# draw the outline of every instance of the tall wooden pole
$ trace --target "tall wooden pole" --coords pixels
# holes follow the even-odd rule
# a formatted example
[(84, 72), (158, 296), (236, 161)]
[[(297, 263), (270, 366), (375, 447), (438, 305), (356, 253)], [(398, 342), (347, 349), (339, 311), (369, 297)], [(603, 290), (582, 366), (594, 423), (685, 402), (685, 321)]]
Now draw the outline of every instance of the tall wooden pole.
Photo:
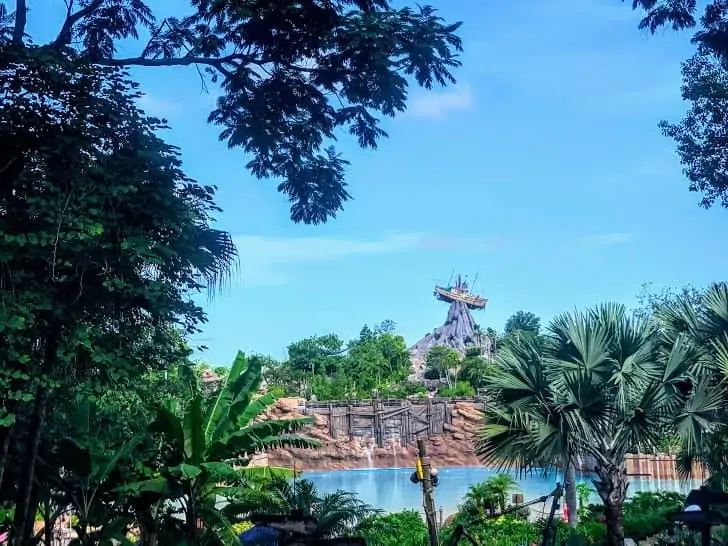
[(423, 496), (423, 504), (429, 535), (429, 540), (430, 546), (439, 546), (438, 532), (436, 518), (436, 511), (434, 497), (434, 488), (432, 483), (430, 462), (427, 453), (426, 444), (424, 439), (418, 439), (418, 444), (419, 457), (422, 467), (422, 475), (421, 479)]

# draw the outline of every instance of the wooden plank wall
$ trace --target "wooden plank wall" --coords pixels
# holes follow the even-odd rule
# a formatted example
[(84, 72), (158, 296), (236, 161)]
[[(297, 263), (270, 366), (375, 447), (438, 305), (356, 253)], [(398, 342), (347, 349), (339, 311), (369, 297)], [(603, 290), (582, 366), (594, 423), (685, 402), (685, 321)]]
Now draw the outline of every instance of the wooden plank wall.
[[(373, 438), (377, 447), (383, 447), (388, 440), (396, 439), (403, 445), (414, 443), (420, 437), (443, 434), (446, 424), (452, 424), (454, 403), (458, 402), (451, 399), (397, 400), (372, 399), (365, 400), (340, 401), (328, 403), (316, 402), (307, 404), (306, 412), (329, 415), (329, 435), (335, 439)], [(481, 407), (484, 401), (474, 402)]]

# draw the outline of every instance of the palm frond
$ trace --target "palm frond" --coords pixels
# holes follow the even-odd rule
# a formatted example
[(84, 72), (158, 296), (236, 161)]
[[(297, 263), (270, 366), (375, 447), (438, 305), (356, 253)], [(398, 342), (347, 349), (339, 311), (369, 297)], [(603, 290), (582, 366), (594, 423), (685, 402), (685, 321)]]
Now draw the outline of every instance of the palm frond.
[(225, 288), (236, 268), (238, 255), (237, 250), (230, 234), (224, 231), (211, 228), (205, 225), (201, 225), (196, 229), (198, 252), (197, 268), (209, 287), (210, 295)]
[(717, 413), (724, 408), (724, 401), (725, 393), (723, 389), (718, 388), (705, 377), (695, 385), (691, 395), (678, 415), (674, 418), (674, 426), (684, 448), (688, 452), (698, 452), (705, 449), (705, 439), (709, 438), (712, 431), (716, 430), (717, 424), (721, 422)]

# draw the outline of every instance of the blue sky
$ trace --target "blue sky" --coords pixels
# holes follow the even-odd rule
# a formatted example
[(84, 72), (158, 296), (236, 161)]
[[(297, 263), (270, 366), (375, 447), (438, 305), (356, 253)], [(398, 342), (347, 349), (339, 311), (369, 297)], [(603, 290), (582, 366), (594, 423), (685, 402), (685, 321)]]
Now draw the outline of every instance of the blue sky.
[[(699, 209), (697, 194), (689, 193), (672, 142), (661, 135), (656, 124), (662, 119), (678, 121), (685, 107), (680, 98), (680, 62), (692, 53), (688, 34), (665, 32), (651, 37), (637, 29), (639, 15), (619, 0), (463, 0), (459, 2), (431, 0), (447, 20), (461, 20), (465, 51), (456, 86), (427, 93), (413, 88), (408, 113), (385, 124), (390, 136), (377, 151), (360, 151), (351, 140), (337, 145), (351, 163), (347, 179), (354, 198), (337, 219), (318, 227), (291, 224), (286, 201), (275, 192), (275, 182), (254, 180), (244, 168), (248, 158), (238, 150), (228, 150), (205, 120), (216, 96), (202, 93), (195, 69), (140, 69), (134, 73), (147, 93), (141, 103), (150, 114), (167, 116), (173, 128), (164, 137), (181, 148), (187, 172), (201, 182), (219, 186), (220, 226), (236, 236), (242, 270), (225, 293), (205, 304), (211, 321), (194, 341), (211, 347), (203, 357), (216, 365), (228, 363), (238, 349), (284, 356), (287, 343), (316, 334), (336, 333), (345, 338), (356, 336), (363, 324), (392, 319), (410, 344), (443, 322), (447, 308), (432, 297), (434, 282), (447, 282), (453, 269), (478, 278), (477, 290), (490, 300), (486, 310), (475, 315), (479, 324), (500, 329), (510, 314), (525, 308), (547, 320), (556, 313), (609, 300), (633, 304), (643, 282), (658, 285), (704, 284), (721, 279), (728, 262), (722, 231), (728, 221), (728, 211)], [(55, 14), (31, 12), (37, 38), (49, 34)], [(151, 2), (168, 14), (172, 1)], [(121, 54), (135, 54), (134, 45)]]

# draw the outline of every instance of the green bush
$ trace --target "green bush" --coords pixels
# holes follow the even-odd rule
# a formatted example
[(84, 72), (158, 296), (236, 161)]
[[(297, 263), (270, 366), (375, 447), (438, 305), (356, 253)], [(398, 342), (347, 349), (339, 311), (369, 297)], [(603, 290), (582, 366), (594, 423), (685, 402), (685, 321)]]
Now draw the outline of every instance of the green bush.
[(583, 521), (578, 523), (575, 528), (570, 528), (564, 521), (558, 520), (556, 525), (557, 539), (557, 543), (562, 543), (568, 546), (577, 546), (581, 545), (588, 546), (599, 546), (605, 543), (606, 535), (606, 524), (596, 521)]
[(452, 523), (443, 529), (441, 535), (441, 543), (446, 544), (449, 540), (458, 524), (463, 524), (478, 543), (490, 546), (514, 546), (523, 544), (528, 545), (539, 541), (541, 534), (539, 526), (509, 515), (493, 519), (475, 521), (468, 524), (460, 515), (456, 515)]
[(368, 546), (422, 546), (428, 544), (428, 531), (424, 521), (416, 511), (407, 510), (405, 511), (369, 517), (358, 526), (355, 534), (365, 539)]
[(426, 395), (427, 391), (425, 387), (420, 384), (407, 381), (402, 383), (387, 385), (379, 388), (379, 396), (382, 398), (398, 398), (396, 399), (406, 398), (411, 396)]
[(625, 535), (639, 541), (670, 529), (674, 524), (668, 519), (669, 515), (681, 510), (686, 497), (680, 493), (668, 492), (651, 493), (647, 492), (638, 492), (630, 500), (625, 503), (623, 512)]
[[(679, 511), (684, 504), (685, 496), (679, 493), (671, 492), (637, 492), (634, 496), (625, 502), (623, 509), (623, 523), (626, 536), (638, 541), (657, 535), (670, 529), (673, 525), (667, 517), (672, 513)], [(591, 504), (585, 509), (582, 515), (582, 522), (602, 522), (604, 518), (604, 506)]]
[(467, 396), (469, 397), (475, 395), (475, 391), (472, 386), (468, 383), (464, 381), (460, 381), (453, 387), (444, 387), (439, 389), (438, 395), (442, 397), (463, 397)]

